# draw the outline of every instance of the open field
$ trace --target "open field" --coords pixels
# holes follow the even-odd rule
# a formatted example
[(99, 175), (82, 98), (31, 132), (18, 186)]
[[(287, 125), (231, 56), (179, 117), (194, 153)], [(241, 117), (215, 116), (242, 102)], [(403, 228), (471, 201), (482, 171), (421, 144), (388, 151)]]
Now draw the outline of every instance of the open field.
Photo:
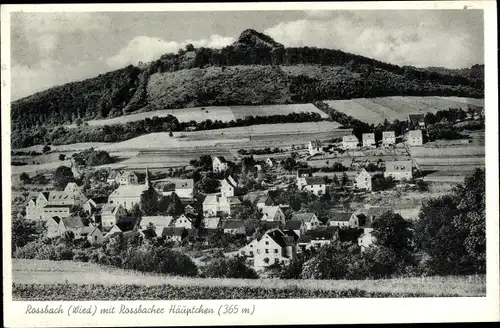
[(391, 122), (396, 119), (401, 120), (407, 120), (409, 114), (421, 112), (425, 113), (430, 112), (434, 113), (440, 110), (445, 110), (451, 108), (459, 108), (466, 109), (470, 107), (484, 107), (484, 99), (467, 98), (457, 97), (439, 97), (435, 96), (419, 97), (407, 96), (409, 97), (395, 96), (393, 97), (367, 98), (359, 98), (347, 100), (335, 100), (325, 101), (328, 105), (337, 110), (364, 122), (371, 124), (375, 124), (382, 123), (386, 119)]
[[(175, 287), (189, 287), (234, 288), (257, 288), (262, 291), (268, 289), (284, 289), (297, 288), (311, 291), (315, 290), (341, 292), (356, 289), (369, 293), (389, 293), (394, 294), (417, 293), (429, 296), (459, 295), (464, 296), (481, 296), (486, 294), (485, 276), (440, 277), (384, 279), (378, 280), (304, 280), (250, 279), (190, 278), (182, 277), (173, 277), (107, 268), (95, 264), (66, 261), (23, 260), (13, 259), (13, 284), (35, 284), (54, 285), (60, 283), (65, 283), (77, 285), (86, 285), (97, 284), (106, 286), (119, 285), (138, 285), (145, 289), (149, 286), (169, 285)], [(70, 286), (74, 288), (81, 288), (76, 286)], [(14, 295), (22, 298), (22, 295)], [(57, 298), (57, 294), (51, 295)]]
[[(98, 142), (92, 143), (79, 143), (64, 145), (50, 145), (52, 152), (60, 152), (81, 151), (90, 148), (95, 148), (107, 145), (111, 145), (111, 143)], [(42, 148), (43, 150), (44, 145), (37, 145), (18, 149), (13, 149), (13, 151), (22, 151), (26, 152), (31, 151), (36, 151), (42, 153)]]
[[(241, 106), (214, 106), (198, 107), (178, 109), (171, 109), (143, 112), (114, 118), (98, 120), (90, 120), (85, 122), (92, 126), (97, 126), (117, 124), (122, 124), (154, 117), (165, 117), (169, 115), (173, 115), (181, 122), (187, 122), (192, 121), (201, 122), (209, 119), (213, 121), (218, 120), (225, 122), (233, 120), (242, 119), (248, 116), (261, 116), (284, 115), (303, 112), (316, 113), (320, 114), (322, 118), (328, 118), (328, 115), (309, 102), (305, 104), (271, 105)], [(71, 128), (77, 127), (76, 125), (73, 124), (65, 126)]]

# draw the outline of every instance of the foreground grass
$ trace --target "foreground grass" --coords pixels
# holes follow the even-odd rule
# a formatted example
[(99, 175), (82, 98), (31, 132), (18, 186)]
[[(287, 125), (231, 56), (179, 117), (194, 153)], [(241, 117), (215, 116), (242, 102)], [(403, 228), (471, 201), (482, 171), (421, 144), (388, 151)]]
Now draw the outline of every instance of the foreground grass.
[[(372, 295), (388, 295), (386, 296), (365, 296), (369, 297), (410, 297), (406, 295), (447, 296), (466, 296), (477, 297), (486, 295), (486, 283), (484, 275), (462, 276), (397, 278), (373, 280), (292, 280), (270, 279), (236, 279), (214, 278), (199, 278), (171, 276), (133, 271), (101, 266), (96, 264), (67, 261), (23, 260), (13, 259), (12, 264), (13, 281), (15, 285), (23, 284), (30, 285), (47, 285), (51, 288), (60, 283), (64, 283), (81, 288), (86, 288), (80, 285), (88, 285), (98, 284), (99, 288), (107, 288), (118, 285), (131, 286), (141, 286), (141, 288), (163, 288), (162, 285), (180, 289), (191, 288), (229, 288), (222, 293), (231, 293), (231, 288), (244, 288), (260, 290), (284, 290), (297, 289), (309, 293), (332, 293), (338, 297), (345, 297), (338, 293), (357, 292)], [(328, 296), (308, 296), (312, 297), (330, 297)]]
[[(157, 286), (125, 285), (102, 285), (98, 284), (86, 285), (62, 284), (52, 285), (30, 284), (13, 284), (13, 301), (71, 301), (78, 300), (82, 301), (93, 300), (188, 300), (219, 299), (286, 299), (309, 298), (377, 298), (400, 297), (427, 297), (438, 296), (419, 292), (407, 293), (399, 293), (369, 292), (358, 289), (334, 290), (310, 290), (296, 287), (280, 288), (258, 287), (186, 286), (161, 285)], [(451, 294), (439, 296), (458, 297), (461, 295)]]

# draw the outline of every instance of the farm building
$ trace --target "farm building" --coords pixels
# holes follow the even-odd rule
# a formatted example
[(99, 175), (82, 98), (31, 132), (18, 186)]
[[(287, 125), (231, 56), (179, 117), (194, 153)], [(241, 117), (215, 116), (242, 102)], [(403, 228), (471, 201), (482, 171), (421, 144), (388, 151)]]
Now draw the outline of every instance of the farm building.
[(423, 141), (422, 130), (410, 130), (405, 134), (406, 142), (409, 146), (421, 146), (423, 145)]
[(140, 204), (141, 200), (141, 195), (149, 188), (147, 184), (143, 184), (135, 185), (129, 184), (131, 185), (120, 185), (117, 189), (113, 191), (109, 197), (109, 203), (122, 205), (124, 209), (131, 210), (136, 204)]
[(244, 222), (240, 220), (234, 220), (228, 219), (230, 220), (225, 220), (222, 225), (223, 232), (226, 234), (239, 235), (244, 235), (246, 234), (246, 230), (244, 224)]
[(295, 220), (294, 219), (286, 221), (284, 228), (286, 230), (293, 230), (299, 237), (305, 234), (307, 230), (307, 227), (304, 221), (300, 220)]
[(384, 177), (388, 177), (390, 176), (397, 180), (407, 179), (408, 180), (412, 178), (412, 164), (410, 160), (406, 161), (394, 161), (386, 162), (386, 170), (384, 173)]
[(373, 133), (363, 133), (362, 136), (363, 147), (374, 147), (376, 146), (375, 139), (375, 134)]
[(98, 244), (102, 241), (103, 235), (101, 231), (98, 227), (92, 226), (88, 226), (82, 228), (79, 234), (80, 238), (84, 238), (88, 240), (90, 244)]
[(305, 180), (305, 185), (302, 186), (301, 190), (304, 190), (312, 193), (318, 196), (324, 195), (326, 192), (326, 183), (324, 178), (319, 176), (314, 176), (312, 177), (308, 177), (304, 178)]
[(165, 238), (165, 240), (174, 242), (179, 243), (188, 236), (188, 232), (185, 228), (179, 227), (164, 227), (161, 232), (161, 236)]
[(276, 221), (281, 222), (284, 226), (285, 222), (285, 215), (279, 206), (265, 206), (261, 207), (263, 215), (262, 216), (261, 220), (264, 221)]
[(293, 231), (283, 231), (279, 229), (274, 229), (267, 232), (259, 239), (255, 239), (247, 245), (240, 249), (239, 254), (247, 258), (252, 265), (256, 270), (260, 270), (268, 266), (275, 264), (282, 264), (287, 265), (296, 256), (297, 250), (297, 242), (299, 238)]
[(350, 136), (343, 136), (342, 143), (343, 150), (344, 149), (355, 149), (358, 147), (359, 141), (356, 136), (352, 135), (348, 135)]
[(397, 144), (396, 143), (395, 131), (385, 131), (383, 132), (382, 133), (382, 145), (386, 147), (389, 146)]
[(420, 114), (420, 113), (418, 114), (409, 114), (409, 119), (410, 123), (421, 128), (425, 128), (425, 118), (424, 114)]
[(101, 214), (101, 220), (102, 228), (110, 228), (118, 222), (119, 222), (120, 218), (126, 215), (126, 212), (122, 205), (118, 204), (105, 204), (102, 209)]
[(229, 166), (229, 162), (222, 156), (214, 156), (212, 159), (213, 172), (219, 173), (227, 170)]
[(300, 221), (304, 223), (305, 227), (305, 231), (312, 230), (316, 229), (318, 227), (322, 224), (314, 213), (294, 213), (291, 218), (291, 220), (296, 221)]
[(183, 198), (193, 198), (194, 183), (193, 179), (173, 179), (168, 181), (167, 180), (167, 185), (163, 188), (162, 193), (163, 196), (170, 196), (174, 191), (178, 197)]
[(203, 220), (203, 224), (205, 228), (206, 229), (210, 230), (217, 229), (221, 228), (222, 222), (220, 217), (205, 217)]
[(356, 188), (360, 189), (364, 189), (368, 191), (372, 191), (372, 175), (367, 171), (363, 168), (356, 177), (355, 182)]
[(309, 154), (312, 156), (316, 154), (324, 152), (323, 151), (323, 147), (321, 142), (317, 140), (313, 140), (309, 142), (308, 147)]

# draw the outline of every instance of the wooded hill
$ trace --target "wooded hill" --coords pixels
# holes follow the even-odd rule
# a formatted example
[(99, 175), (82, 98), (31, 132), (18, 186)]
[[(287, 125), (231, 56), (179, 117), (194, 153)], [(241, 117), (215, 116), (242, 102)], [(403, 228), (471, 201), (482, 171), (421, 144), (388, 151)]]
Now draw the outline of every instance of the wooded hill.
[(362, 97), (401, 96), (458, 96), (484, 98), (484, 65), (476, 65), (468, 69), (455, 70), (436, 68), (403, 67), (336, 50), (307, 47), (299, 48), (287, 48), (265, 35), (253, 30), (245, 30), (235, 43), (221, 49), (197, 48), (189, 45), (175, 53), (169, 53), (150, 63), (130, 66), (89, 79), (57, 86), (13, 102), (11, 108), (13, 139), (17, 132), (39, 126), (56, 126), (73, 122), (78, 118), (85, 120), (121, 116), (129, 113), (164, 109), (181, 108), (202, 105), (242, 105), (303, 103), (327, 99), (346, 99)]

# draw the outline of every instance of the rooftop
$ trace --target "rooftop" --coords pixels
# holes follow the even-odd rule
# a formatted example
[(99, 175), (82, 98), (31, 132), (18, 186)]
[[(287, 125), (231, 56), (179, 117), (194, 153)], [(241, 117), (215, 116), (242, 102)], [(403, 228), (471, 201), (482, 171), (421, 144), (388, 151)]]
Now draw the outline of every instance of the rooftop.
[(406, 161), (394, 161), (386, 162), (386, 172), (411, 172), (412, 168), (412, 164), (410, 160)]
[(307, 185), (318, 185), (325, 184), (325, 180), (324, 177), (319, 176), (315, 176), (313, 177), (306, 177), (305, 180)]
[(185, 228), (166, 227), (164, 227), (162, 232), (161, 235), (164, 236), (181, 236), (184, 234), (185, 230)]
[(140, 184), (136, 185), (120, 185), (117, 189), (113, 191), (109, 197), (110, 198), (131, 198), (140, 197), (144, 191), (148, 190), (148, 185), (146, 184)]
[(223, 223), (223, 229), (238, 229), (242, 227), (244, 227), (244, 225), (243, 221), (239, 220), (225, 220)]
[(355, 135), (349, 135), (347, 136), (343, 136), (343, 141), (346, 142), (357, 142), (359, 141)]
[(290, 220), (285, 223), (285, 227), (284, 228), (286, 229), (299, 230), (302, 225), (302, 221), (298, 220)]
[(85, 227), (81, 218), (77, 216), (68, 216), (70, 217), (61, 218), (61, 220), (64, 226), (69, 229), (76, 228), (80, 228)]
[(315, 214), (313, 213), (294, 213), (291, 219), (297, 221), (310, 222), (315, 216)]
[(348, 212), (333, 212), (331, 213), (332, 217), (328, 219), (330, 220), (328, 221), (336, 222), (342, 221), (341, 222), (349, 221), (350, 217), (351, 217), (352, 213)]

